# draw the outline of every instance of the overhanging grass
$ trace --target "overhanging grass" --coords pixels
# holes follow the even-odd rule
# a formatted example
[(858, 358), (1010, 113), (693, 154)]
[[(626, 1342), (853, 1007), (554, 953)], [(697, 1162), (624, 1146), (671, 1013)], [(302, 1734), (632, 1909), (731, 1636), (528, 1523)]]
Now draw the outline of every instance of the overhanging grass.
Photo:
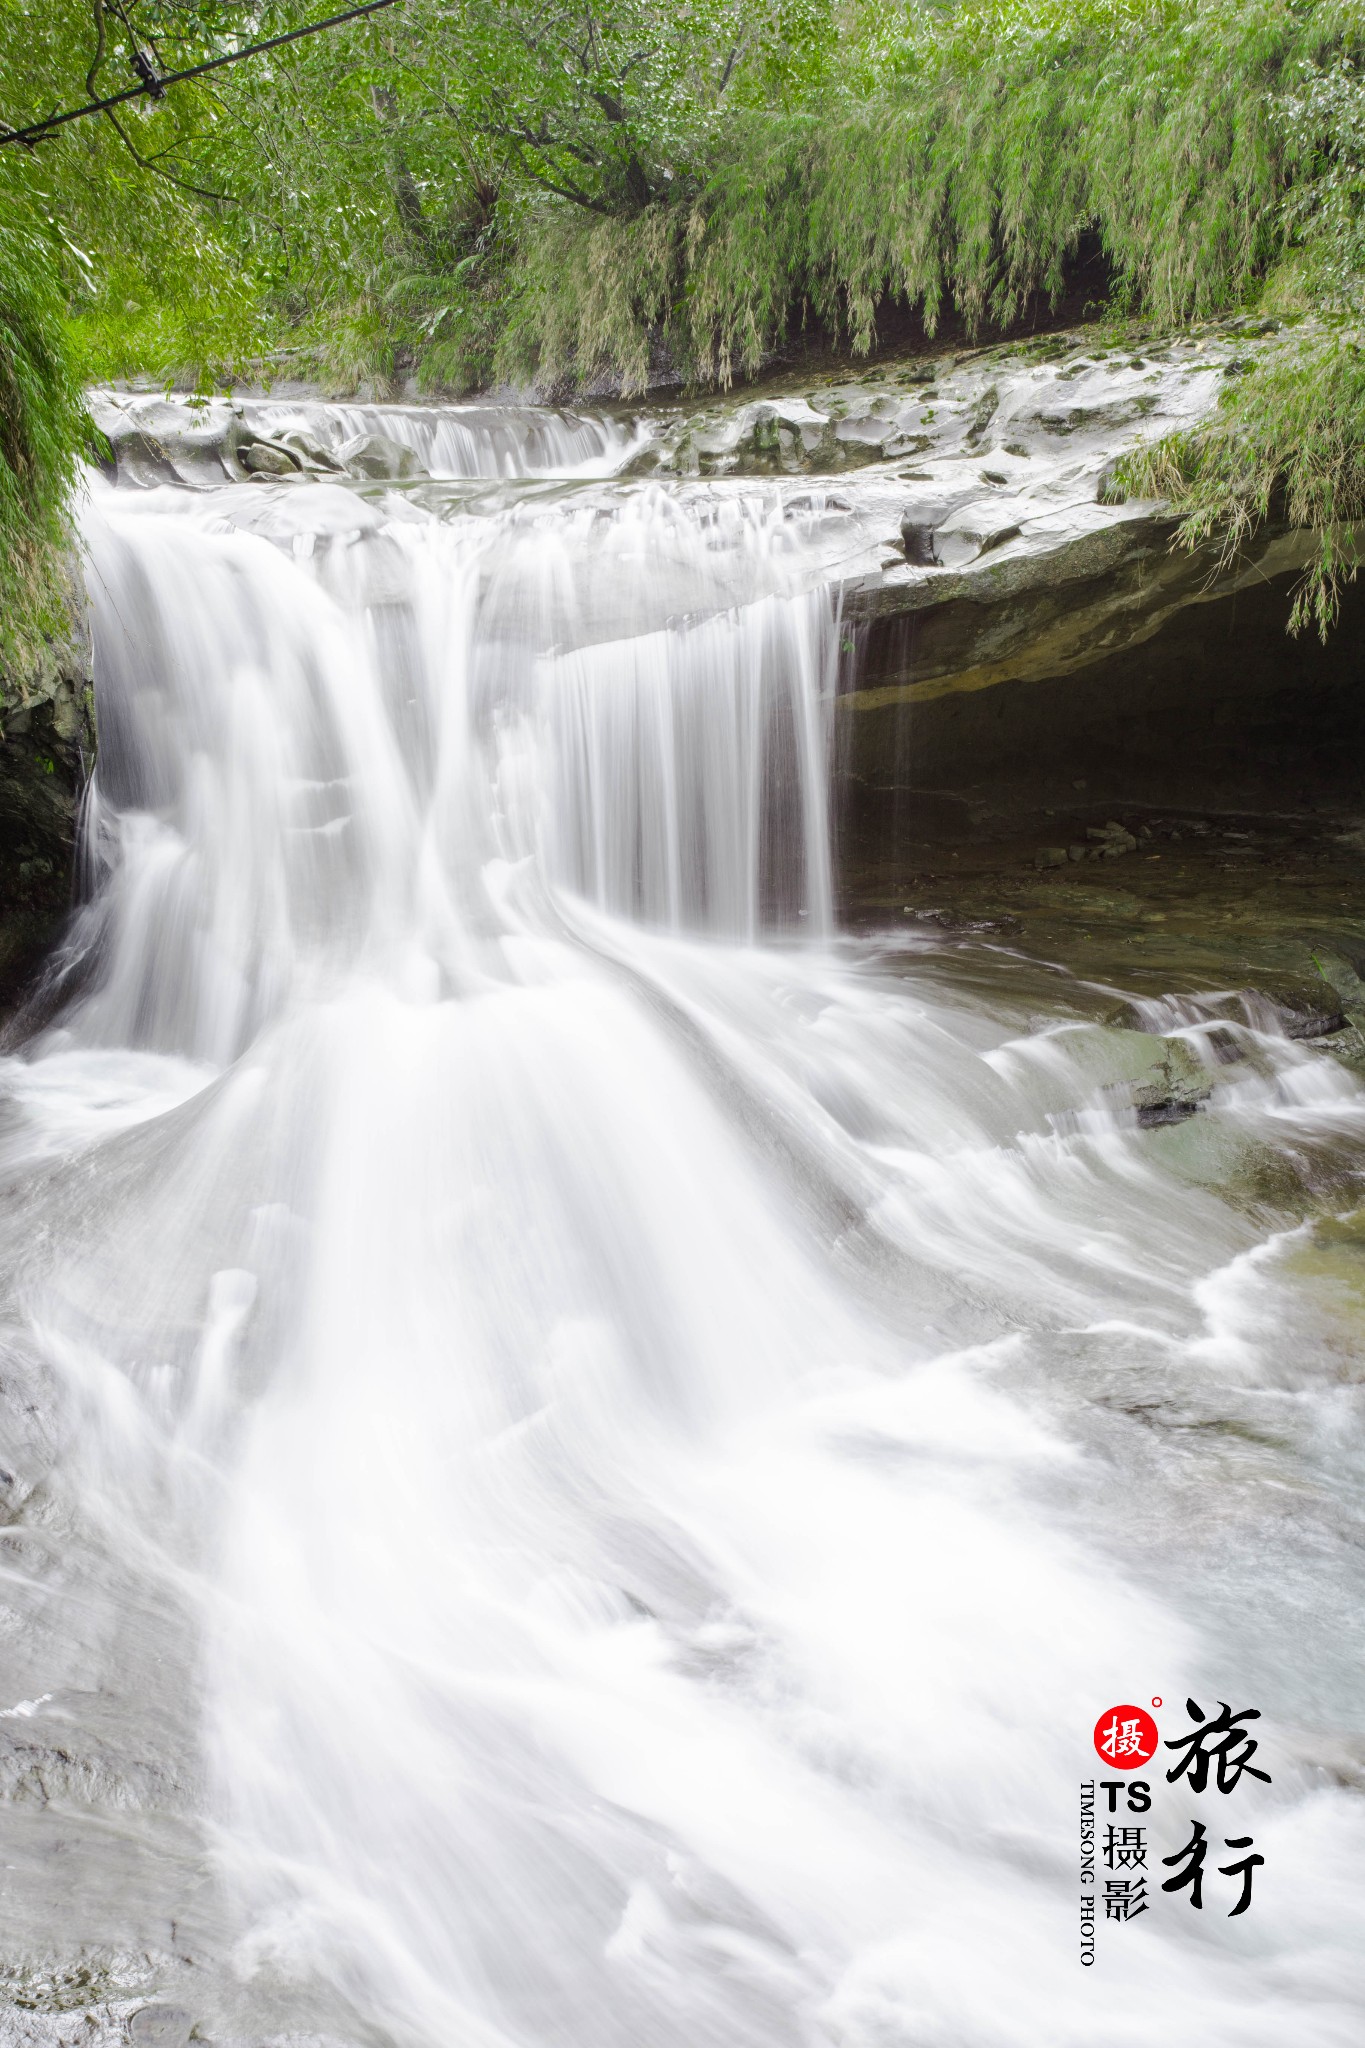
[(1240, 303), (1286, 244), (1283, 204), (1297, 161), (1280, 100), (1287, 85), (1365, 44), (1357, 8), (1272, 0), (998, 0), (918, 25), (858, 77), (793, 114), (740, 113), (720, 137), (709, 179), (691, 198), (609, 221), (554, 203), (529, 207), (519, 226), (500, 364), (506, 372), (583, 379), (613, 368), (637, 388), (661, 344), (687, 377), (709, 381), (749, 372), (809, 314), (861, 353), (874, 342), (878, 306), (889, 299), (918, 308), (931, 333), (951, 305), (971, 328), (1011, 326), (1031, 300), (1060, 297), (1067, 262), (1087, 233), (1099, 235), (1121, 304), (1175, 325)]
[(63, 554), (70, 542), (69, 495), (76, 459), (87, 429), (81, 390), (67, 347), (64, 295), (54, 254), (40, 230), (10, 223), (0, 225), (0, 705), (3, 701), (4, 678), (31, 667), (46, 636), (61, 637), (69, 624)]
[(1255, 529), (1274, 516), (1316, 536), (1316, 555), (1295, 593), (1288, 624), (1293, 633), (1312, 623), (1325, 641), (1338, 615), (1342, 585), (1357, 576), (1365, 527), (1365, 336), (1348, 328), (1289, 336), (1229, 387), (1217, 411), (1202, 425), (1128, 458), (1116, 471), (1113, 487), (1123, 493), (1167, 499), (1182, 513), (1177, 542), (1192, 549), (1216, 540), (1224, 561), (1233, 561)]
[[(889, 13), (848, 0), (848, 31), (834, 66), (813, 64), (801, 84), (709, 114), (682, 148), (669, 198), (609, 215), (576, 207), (518, 176), (516, 155), (483, 165), (478, 234), (451, 228), (462, 150), (441, 104), (403, 102), (403, 147), (422, 174), (426, 224), (419, 238), (388, 214), (382, 161), (373, 148), (374, 92), (299, 64), (261, 129), (242, 107), (206, 107), (181, 173), (243, 192), (251, 204), (211, 204), (137, 170), (97, 123), (46, 148), (24, 171), (53, 218), (72, 218), (94, 258), (63, 350), (54, 270), (38, 239), (0, 247), (6, 433), (0, 478), (0, 645), (29, 644), (53, 609), (65, 482), (80, 429), (75, 377), (150, 372), (198, 384), (265, 377), (284, 366), (336, 388), (424, 383), (468, 388), (494, 377), (579, 387), (605, 375), (637, 391), (664, 358), (691, 383), (731, 382), (810, 320), (858, 354), (870, 348), (885, 304), (914, 307), (932, 333), (951, 308), (971, 329), (1009, 329), (1035, 304), (1059, 299), (1070, 260), (1093, 236), (1108, 259), (1115, 307), (1173, 327), (1247, 303), (1295, 255), (1307, 311), (1347, 308), (1362, 266), (1365, 23), (1356, 0), (979, 0), (949, 11)], [(1364, 423), (1351, 329), (1317, 326), (1300, 364), (1288, 352), (1238, 384), (1208, 429), (1146, 458), (1185, 511), (1188, 539), (1222, 533), (1230, 546), (1279, 505), (1318, 533), (1322, 559), (1295, 612), (1326, 626), (1351, 563)]]

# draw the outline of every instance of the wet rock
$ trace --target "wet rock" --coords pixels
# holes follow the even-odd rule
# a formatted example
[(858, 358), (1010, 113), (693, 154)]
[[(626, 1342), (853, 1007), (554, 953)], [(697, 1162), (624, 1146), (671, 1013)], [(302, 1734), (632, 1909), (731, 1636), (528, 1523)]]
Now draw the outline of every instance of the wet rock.
[(1084, 849), (1092, 860), (1119, 860), (1122, 854), (1136, 854), (1138, 842), (1127, 825), (1121, 825), (1112, 817), (1103, 825), (1086, 825), (1084, 834), (1092, 845)]
[(837, 422), (834, 432), (836, 442), (853, 447), (880, 452), (897, 435), (894, 421), (874, 416), (863, 416), (858, 418), (846, 418)]
[(1033, 416), (1033, 422), (1047, 434), (1067, 438), (1080, 434), (1116, 435), (1156, 410), (1158, 399), (1151, 393), (1140, 393), (1130, 397), (1090, 406), (1054, 407), (1040, 408)]
[(236, 453), (243, 466), (251, 474), (277, 477), (297, 474), (301, 466), (298, 457), (287, 448), (261, 441), (242, 444)]
[(884, 421), (874, 428), (866, 444), (840, 449), (836, 419), (801, 398), (778, 397), (747, 404), (733, 411), (719, 410), (696, 414), (667, 428), (635, 468), (681, 475), (784, 474), (835, 470), (881, 458), (886, 429)]
[(1326, 1246), (1345, 1248), (1358, 1252), (1365, 1251), (1365, 1208), (1357, 1208), (1337, 1215), (1318, 1219), (1312, 1226), (1313, 1241)]
[(88, 399), (90, 413), (108, 446), (118, 481), (144, 484), (175, 483), (209, 485), (239, 478), (236, 448), (257, 438), (244, 425), (241, 407), (224, 398), (177, 402), (159, 397), (95, 391)]
[(1117, 858), (1137, 850), (1137, 838), (1117, 821), (1109, 820), (1101, 827), (1087, 827), (1087, 838), (1094, 843), (1089, 850), (1093, 858)]
[[(831, 379), (799, 393), (776, 393), (757, 402), (722, 401), (663, 422), (637, 465), (641, 472), (703, 475), (807, 472), (813, 474), (885, 467), (907, 456), (925, 457), (948, 493), (938, 515), (979, 504), (983, 482), (993, 493), (1043, 490), (1033, 514), (1053, 545), (1066, 528), (1137, 518), (1153, 508), (1129, 505), (1112, 485), (1112, 464), (1135, 440), (1185, 423), (1217, 403), (1213, 379), (1192, 386), (1189, 369), (1210, 367), (1230, 350), (1209, 351), (1197, 364), (1183, 347), (1159, 365), (1094, 356), (1080, 336), (1059, 336), (1047, 350), (977, 350), (965, 361), (944, 357), (898, 367), (890, 384), (883, 370)], [(951, 564), (941, 543), (918, 566), (959, 567), (1026, 531), (1017, 516), (982, 531), (968, 520), (973, 547), (959, 543)], [(1088, 516), (1097, 505), (1108, 508), (1098, 523)], [(1065, 472), (1065, 492), (1047, 487)], [(1035, 475), (1017, 474), (1008, 465), (1017, 463)], [(979, 465), (988, 452), (993, 459), (989, 471)]]
[(343, 466), (332, 453), (314, 438), (299, 430), (291, 430), (280, 436), (279, 444), (293, 452), (305, 468), (317, 469), (329, 473), (343, 473)]
[(1135, 1029), (1111, 1029), (1085, 1050), (1098, 1069), (1105, 1095), (1119, 1114), (1135, 1113), (1139, 1129), (1153, 1129), (1188, 1121), (1209, 1100), (1213, 1084), (1210, 1070), (1195, 1047), (1183, 1037), (1157, 1038)]
[(1233, 1015), (1245, 1020), (1253, 1030), (1308, 1042), (1333, 1036), (1346, 1030), (1351, 1020), (1350, 1005), (1342, 1003), (1335, 987), (1326, 980), (1297, 980), (1278, 978), (1265, 985), (1243, 989), (1235, 995), (1212, 1000), (1205, 1005), (1208, 1016)]
[(936, 531), (934, 543), (936, 563), (946, 570), (961, 571), (977, 561), (987, 545), (988, 537), (975, 530), (958, 526), (943, 525)]
[(907, 515), (901, 525), (901, 539), (907, 562), (917, 566), (939, 566), (939, 558), (935, 550), (933, 529), (912, 515)]
[(1064, 867), (1068, 864), (1068, 852), (1066, 848), (1053, 846), (1045, 846), (1038, 849), (1034, 858), (1034, 867), (1041, 870)]
[(1200, 1100), (1184, 1096), (1165, 1096), (1151, 1094), (1136, 1102), (1137, 1123), (1141, 1129), (1152, 1129), (1181, 1123), (1196, 1115), (1203, 1106)]
[(152, 2004), (143, 2007), (131, 2016), (130, 2035), (135, 2048), (186, 2048), (194, 2026), (194, 2016), (182, 2008), (167, 2004)]
[(1335, 993), (1345, 1011), (1352, 1015), (1365, 1014), (1365, 983), (1359, 970), (1359, 965), (1335, 949), (1320, 947), (1312, 955), (1314, 964), (1322, 978), (1326, 989)]
[(1324, 983), (1320, 988), (1310, 984), (1276, 989), (1270, 999), (1282, 1027), (1289, 1038), (1301, 1041), (1311, 1041), (1343, 1031), (1348, 1027), (1348, 1019), (1331, 984)]
[(413, 449), (382, 434), (371, 433), (357, 436), (343, 445), (338, 452), (340, 463), (352, 475), (383, 481), (410, 479), (423, 473)]
[(1107, 1005), (1100, 1013), (1099, 1020), (1109, 1029), (1122, 1030), (1128, 1033), (1140, 1033), (1142, 1029), (1141, 1020), (1132, 1003), (1125, 999)]
[(999, 408), (1000, 396), (998, 388), (992, 384), (977, 400), (970, 411), (970, 422), (965, 438), (966, 445), (971, 448), (979, 446)]
[(78, 803), (94, 756), (95, 736), (91, 656), (83, 590), (73, 561), (66, 628), (46, 642), (30, 670), (0, 674), (0, 1011), (11, 1002), (48, 948), (68, 909)]
[(1324, 984), (1277, 978), (1271, 985), (1212, 995), (1181, 997), (1179, 1007), (1184, 1021), (1195, 1024), (1215, 1024), (1220, 1028), (1201, 1039), (1205, 1049), (1220, 1061), (1245, 1055), (1222, 1050), (1239, 1042), (1227, 1026), (1248, 1027), (1253, 1032), (1308, 1041), (1332, 1036), (1346, 1030), (1349, 1019), (1335, 999), (1333, 990)]

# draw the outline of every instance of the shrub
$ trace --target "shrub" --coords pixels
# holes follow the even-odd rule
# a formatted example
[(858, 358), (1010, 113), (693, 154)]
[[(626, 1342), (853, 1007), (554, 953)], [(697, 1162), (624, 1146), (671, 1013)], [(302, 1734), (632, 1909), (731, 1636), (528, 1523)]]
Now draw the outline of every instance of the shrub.
[(14, 672), (32, 662), (45, 635), (60, 635), (68, 617), (64, 554), (70, 543), (70, 492), (76, 459), (88, 428), (80, 388), (69, 357), (65, 329), (65, 297), (54, 247), (38, 228), (12, 222), (0, 224), (0, 671)]

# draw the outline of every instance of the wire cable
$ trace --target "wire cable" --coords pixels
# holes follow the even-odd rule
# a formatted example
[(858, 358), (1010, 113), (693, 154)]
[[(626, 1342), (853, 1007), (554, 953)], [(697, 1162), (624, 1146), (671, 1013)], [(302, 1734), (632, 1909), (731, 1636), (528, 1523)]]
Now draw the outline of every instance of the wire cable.
[(178, 72), (158, 76), (144, 58), (138, 66), (141, 82), (118, 93), (17, 129), (0, 126), (0, 144), (18, 142), (30, 148), (56, 128), (94, 113), (98, 113), (145, 95), (160, 100), (167, 87), (195, 78), (247, 58), (398, 4), (400, 0), (370, 0), (345, 12), (209, 60)]

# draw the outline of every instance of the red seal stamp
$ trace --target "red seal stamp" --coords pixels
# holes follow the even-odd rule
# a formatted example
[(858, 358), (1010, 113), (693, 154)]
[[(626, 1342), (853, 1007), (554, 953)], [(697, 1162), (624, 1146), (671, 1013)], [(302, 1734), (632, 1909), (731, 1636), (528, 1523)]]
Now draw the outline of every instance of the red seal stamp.
[(1151, 1714), (1139, 1706), (1126, 1704), (1106, 1709), (1095, 1724), (1094, 1741), (1096, 1750), (1104, 1762), (1121, 1770), (1132, 1770), (1149, 1762), (1155, 1754), (1158, 1742), (1157, 1726)]

